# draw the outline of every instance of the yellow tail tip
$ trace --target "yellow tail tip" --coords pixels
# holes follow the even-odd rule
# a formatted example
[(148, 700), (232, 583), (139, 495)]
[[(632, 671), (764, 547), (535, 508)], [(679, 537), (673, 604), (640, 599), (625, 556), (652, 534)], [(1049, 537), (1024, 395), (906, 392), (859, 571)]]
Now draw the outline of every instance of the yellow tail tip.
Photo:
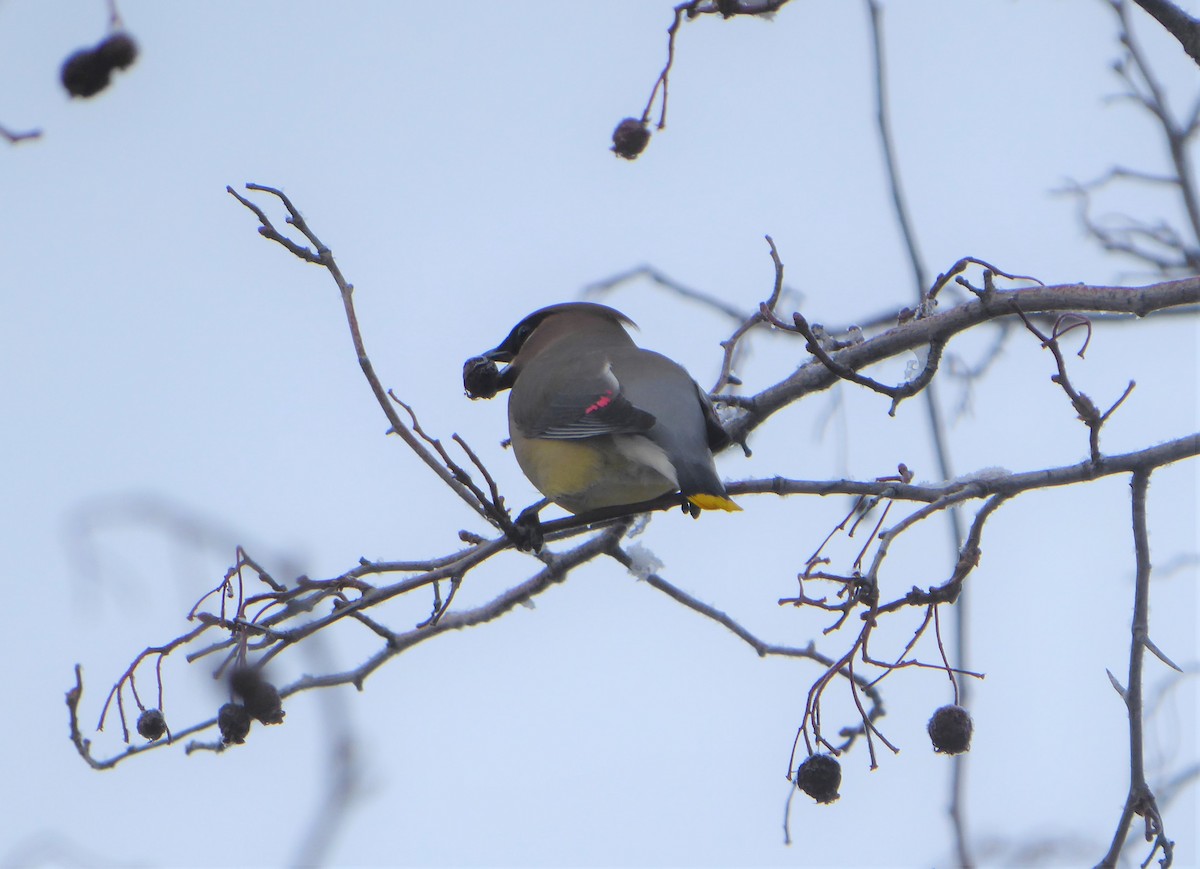
[(737, 512), (743, 509), (729, 498), (721, 495), (705, 494), (701, 493), (686, 496), (688, 501), (698, 507), (705, 510), (722, 510), (730, 512)]

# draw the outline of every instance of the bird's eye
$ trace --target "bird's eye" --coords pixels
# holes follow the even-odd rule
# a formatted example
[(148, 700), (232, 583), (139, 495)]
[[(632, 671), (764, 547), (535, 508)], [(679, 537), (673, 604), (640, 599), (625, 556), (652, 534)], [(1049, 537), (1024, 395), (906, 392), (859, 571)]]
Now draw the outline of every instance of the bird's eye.
[(533, 326), (530, 324), (523, 324), (518, 328), (517, 337), (519, 342), (523, 342), (533, 333)]

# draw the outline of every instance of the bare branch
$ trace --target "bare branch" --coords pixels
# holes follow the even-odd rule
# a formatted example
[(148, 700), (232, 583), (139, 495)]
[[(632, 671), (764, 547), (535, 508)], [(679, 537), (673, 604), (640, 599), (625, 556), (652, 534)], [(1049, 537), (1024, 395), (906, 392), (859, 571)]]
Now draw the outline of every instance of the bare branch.
[(866, 387), (893, 400), (887, 414), (893, 417), (900, 402), (920, 392), (929, 385), (938, 368), (945, 342), (939, 340), (932, 341), (926, 350), (924, 367), (917, 376), (896, 386), (889, 386), (858, 373), (853, 369), (838, 362), (824, 349), (822, 342), (808, 322), (799, 312), (793, 314), (794, 326), (788, 326), (764, 308), (760, 313), (763, 319), (782, 330), (797, 332), (806, 338), (806, 349), (815, 356), (837, 377)]
[(876, 116), (877, 127), (885, 161), (887, 178), (895, 216), (900, 227), (912, 272), (916, 298), (920, 301), (928, 286), (927, 273), (908, 211), (905, 197), (901, 185), (889, 123), (884, 52), (882, 33), (882, 9), (877, 0), (866, 0), (869, 13), (874, 74)]
[(1073, 465), (1019, 473), (993, 472), (965, 476), (941, 485), (916, 485), (892, 482), (832, 481), (802, 481), (777, 477), (768, 479), (743, 481), (726, 486), (730, 494), (740, 496), (752, 494), (874, 495), (898, 500), (932, 502), (958, 492), (968, 492), (973, 499), (1001, 495), (1011, 496), (1027, 491), (1068, 485), (1137, 470), (1150, 470), (1200, 455), (1200, 434), (1191, 434), (1180, 438), (1130, 453), (1104, 456), (1098, 466), (1089, 460)]
[(1043, 348), (1050, 350), (1057, 365), (1057, 373), (1051, 376), (1051, 380), (1059, 385), (1068, 396), (1081, 421), (1089, 428), (1089, 449), (1093, 464), (1098, 464), (1101, 460), (1099, 441), (1100, 430), (1104, 424), (1131, 393), (1135, 385), (1131, 380), (1125, 391), (1107, 411), (1102, 414), (1091, 399), (1073, 386), (1069, 377), (1059, 341), (1063, 335), (1080, 325), (1087, 327), (1088, 336), (1078, 354), (1082, 359), (1091, 335), (1091, 324), (1084, 318), (1070, 314), (1063, 315), (1057, 320), (1050, 336), (1043, 334), (1018, 308), (1017, 312), (1028, 330), (1041, 340)]
[(248, 182), (247, 189), (267, 193), (278, 197), (288, 212), (287, 222), (293, 226), (312, 243), (313, 249), (297, 244), (277, 230), (262, 209), (229, 187), (225, 190), (254, 213), (260, 222), (259, 232), (265, 237), (280, 244), (300, 259), (326, 268), (335, 281), (342, 298), (344, 310), (358, 362), (379, 405), (388, 419), (392, 429), (429, 468), (471, 508), (483, 517), (488, 518), (488, 511), (484, 504), (462, 483), (422, 444), (421, 439), (404, 424), (378, 378), (366, 351), (353, 302), (353, 286), (347, 282), (336, 263), (330, 250), (317, 238), (298, 211), (285, 194), (275, 188)]
[(14, 132), (5, 127), (0, 124), (0, 138), (5, 139), (8, 143), (13, 144), (40, 138), (42, 134), (41, 129), (36, 129), (20, 132)]
[(685, 19), (690, 20), (704, 14), (719, 14), (726, 19), (739, 15), (768, 15), (777, 11), (791, 0), (705, 0), (689, 0), (674, 7), (672, 23), (668, 28), (668, 53), (667, 60), (654, 85), (641, 118), (643, 124), (647, 124), (660, 89), (662, 93), (659, 118), (656, 125), (659, 130), (664, 129), (667, 109), (669, 78), (675, 60), (675, 42), (679, 28)]
[(1200, 21), (1189, 15), (1169, 0), (1134, 0), (1137, 4), (1154, 18), (1173, 36), (1177, 39), (1185, 52), (1200, 66)]
[(1146, 516), (1146, 503), (1150, 474), (1149, 470), (1137, 470), (1132, 477), (1132, 512), (1136, 570), (1128, 681), (1121, 694), (1127, 708), (1129, 723), (1130, 784), (1126, 800), (1110, 848), (1097, 865), (1103, 867), (1116, 867), (1134, 816), (1142, 816), (1145, 821), (1145, 839), (1151, 843), (1151, 850), (1141, 865), (1146, 866), (1158, 851), (1162, 851), (1161, 865), (1166, 869), (1172, 864), (1174, 843), (1167, 837), (1155, 797), (1146, 780), (1144, 761), (1143, 680), (1144, 654), (1149, 636), (1149, 605), (1151, 564)]
[[(873, 363), (953, 336), (982, 322), (1014, 315), (1014, 302), (1026, 315), (1062, 311), (1089, 311), (1120, 312), (1143, 317), (1162, 309), (1200, 303), (1200, 276), (1133, 288), (1072, 285), (984, 291), (975, 299), (931, 316), (912, 320), (862, 342), (831, 353), (830, 357), (843, 368), (857, 371)], [(777, 411), (804, 396), (830, 387), (840, 379), (823, 362), (816, 360), (802, 366), (788, 378), (752, 396), (715, 396), (720, 400), (749, 411), (730, 426), (733, 438), (743, 438)]]
[(745, 320), (748, 315), (719, 296), (686, 285), (650, 265), (641, 265), (586, 285), (580, 293), (584, 298), (600, 296), (613, 291), (623, 284), (631, 282), (639, 278), (645, 278), (657, 285), (682, 298), (699, 303), (737, 321)]

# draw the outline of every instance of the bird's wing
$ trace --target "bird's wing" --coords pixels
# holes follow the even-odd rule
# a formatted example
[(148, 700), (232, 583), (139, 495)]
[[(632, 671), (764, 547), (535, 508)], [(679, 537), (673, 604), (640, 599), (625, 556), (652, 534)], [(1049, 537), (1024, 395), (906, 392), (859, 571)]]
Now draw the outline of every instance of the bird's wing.
[(721, 422), (713, 405), (706, 392), (697, 383), (696, 388), (704, 419), (707, 443), (711, 452), (716, 453), (728, 446), (732, 443), (732, 439)]
[(577, 369), (569, 381), (561, 377), (549, 377), (543, 389), (522, 398), (514, 409), (516, 422), (527, 437), (550, 439), (579, 439), (611, 434), (639, 433), (648, 431), (657, 422), (654, 415), (634, 405), (626, 396), (607, 359), (600, 359), (601, 364), (589, 367), (593, 373), (580, 376)]

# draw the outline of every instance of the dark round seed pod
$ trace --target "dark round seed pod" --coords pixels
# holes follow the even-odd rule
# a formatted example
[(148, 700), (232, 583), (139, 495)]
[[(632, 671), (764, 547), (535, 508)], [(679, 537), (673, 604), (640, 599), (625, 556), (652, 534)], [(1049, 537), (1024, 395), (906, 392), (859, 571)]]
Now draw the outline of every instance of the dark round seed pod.
[(226, 703), (218, 711), (218, 725), (224, 745), (237, 744), (243, 744), (251, 726), (251, 716), (242, 704)]
[(61, 82), (71, 97), (89, 98), (104, 90), (109, 84), (112, 66), (93, 49), (82, 49), (71, 54), (65, 61), (61, 69)]
[(133, 64), (137, 57), (138, 51), (137, 44), (131, 36), (123, 31), (118, 31), (109, 35), (96, 47), (95, 52), (112, 68), (124, 70)]
[(469, 358), (463, 365), (463, 384), (467, 396), (474, 400), (480, 398), (489, 399), (495, 396), (499, 390), (500, 374), (495, 362), (482, 356)]
[(150, 741), (155, 741), (161, 738), (167, 731), (167, 726), (162, 712), (158, 709), (149, 709), (141, 712), (137, 722), (136, 729), (140, 735)]
[(973, 723), (970, 715), (962, 706), (947, 705), (937, 709), (928, 724), (928, 732), (935, 752), (953, 755), (969, 751), (973, 728)]
[(240, 697), (248, 714), (263, 724), (278, 724), (282, 722), (285, 714), (283, 710), (279, 693), (276, 687), (264, 679), (261, 671), (253, 668), (240, 668), (233, 671), (230, 677), (230, 682), (233, 692)]
[(809, 757), (797, 767), (795, 780), (796, 786), (818, 803), (825, 804), (831, 803), (839, 797), (838, 789), (841, 779), (840, 763), (829, 754), (818, 754)]
[(612, 136), (613, 144), (611, 149), (620, 157), (629, 160), (635, 160), (646, 147), (651, 136), (650, 132), (641, 120), (630, 117), (622, 120), (615, 129)]

